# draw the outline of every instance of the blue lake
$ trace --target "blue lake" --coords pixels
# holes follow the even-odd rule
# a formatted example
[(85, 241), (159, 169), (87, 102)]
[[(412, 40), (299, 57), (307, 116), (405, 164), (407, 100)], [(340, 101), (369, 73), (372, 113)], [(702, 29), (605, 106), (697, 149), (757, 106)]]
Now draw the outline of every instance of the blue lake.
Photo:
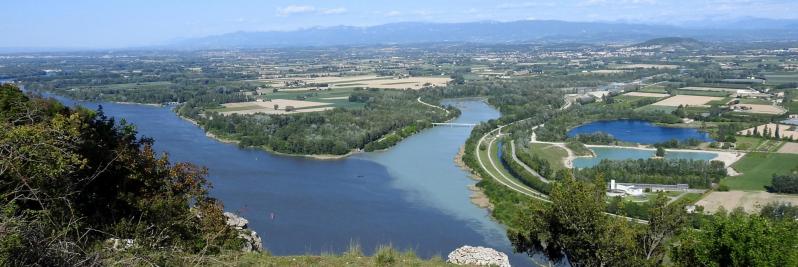
[[(595, 157), (581, 157), (573, 160), (573, 164), (575, 168), (586, 168), (594, 166), (604, 159), (612, 160), (643, 159), (652, 158), (655, 154), (656, 150), (647, 150), (631, 148), (601, 147), (592, 147), (589, 149), (593, 150), (596, 155)], [(710, 160), (716, 157), (717, 154), (709, 152), (684, 152), (666, 151), (665, 159), (681, 159), (704, 160)]]
[(620, 141), (644, 144), (652, 144), (659, 143), (675, 139), (680, 141), (684, 141), (690, 139), (695, 139), (706, 142), (710, 142), (714, 141), (707, 133), (691, 128), (682, 128), (662, 127), (646, 121), (636, 120), (613, 120), (611, 121), (598, 121), (582, 125), (571, 130), (567, 134), (568, 137), (573, 137), (579, 134), (588, 134), (600, 132), (608, 133)]
[[(458, 149), (470, 135), (471, 127), (436, 127), (410, 137), (387, 151), (359, 154), (342, 160), (316, 160), (307, 158), (275, 155), (260, 150), (244, 149), (207, 138), (203, 130), (179, 117), (168, 108), (108, 103), (77, 102), (61, 97), (56, 98), (70, 105), (78, 104), (91, 108), (102, 104), (106, 114), (135, 124), (140, 135), (154, 138), (156, 150), (169, 154), (172, 162), (185, 161), (208, 167), (213, 196), (223, 201), (227, 210), (239, 213), (250, 221), (250, 226), (262, 236), (266, 248), (275, 255), (287, 255), (345, 251), (351, 241), (359, 242), (367, 253), (371, 253), (377, 245), (390, 244), (403, 250), (412, 249), (421, 257), (442, 256), (463, 245), (492, 247), (509, 255), (512, 266), (533, 266), (532, 258), (522, 253), (514, 253), (503, 226), (491, 219), (487, 211), (470, 204), (468, 185), (476, 183), (452, 162)], [(446, 102), (464, 111), (455, 123), (475, 123), (499, 117), (499, 112), (479, 100), (452, 100)], [(540, 255), (534, 257), (537, 261), (546, 262)]]

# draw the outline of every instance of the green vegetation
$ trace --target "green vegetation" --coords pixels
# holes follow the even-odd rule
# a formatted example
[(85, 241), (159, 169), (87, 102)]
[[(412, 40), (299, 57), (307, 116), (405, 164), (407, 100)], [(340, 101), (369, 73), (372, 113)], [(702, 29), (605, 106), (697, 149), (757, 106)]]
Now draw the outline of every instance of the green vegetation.
[[(537, 143), (533, 143), (528, 145), (528, 147), (525, 152), (519, 152), (529, 154), (523, 156), (519, 156), (520, 159), (529, 165), (528, 161), (533, 163), (535, 157), (545, 161), (552, 171), (544, 173), (552, 173), (561, 170), (566, 169), (564, 164), (564, 160), (568, 155), (567, 151), (557, 146), (546, 144)], [(532, 158), (531, 160), (527, 160), (527, 158)], [(535, 165), (543, 165), (541, 164), (532, 164)], [(531, 157), (527, 156), (531, 155)]]
[(781, 73), (766, 74), (764, 78), (767, 78), (769, 84), (783, 85), (784, 84), (794, 84), (798, 83), (798, 73), (792, 72), (785, 72)]
[(586, 168), (575, 171), (575, 175), (581, 179), (590, 179), (600, 174), (620, 182), (637, 183), (670, 184), (689, 184), (691, 188), (709, 188), (712, 182), (717, 182), (727, 175), (723, 162), (717, 161), (691, 160), (679, 159), (681, 160), (658, 159), (638, 159), (636, 160), (627, 160), (619, 161), (603, 160), (595, 166), (590, 168)]
[[(768, 187), (768, 191), (776, 193), (798, 194), (798, 174), (792, 174), (790, 175), (773, 175), (772, 185)], [(798, 170), (798, 168), (795, 169)]]
[(665, 260), (668, 250), (668, 245), (670, 238), (680, 232), (686, 221), (684, 211), (681, 206), (667, 205), (667, 198), (663, 195), (658, 197), (650, 212), (649, 224), (643, 225), (620, 218), (607, 216), (603, 214), (607, 207), (604, 181), (600, 178), (592, 182), (581, 182), (567, 176), (562, 182), (554, 185), (550, 197), (552, 203), (547, 205), (527, 207), (520, 212), (521, 216), (517, 217), (517, 226), (508, 230), (512, 242), (518, 250), (531, 253), (542, 252), (555, 263), (562, 262), (566, 257), (573, 266), (632, 266), (661, 265)]
[(149, 260), (154, 258), (159, 259), (158, 263), (168, 266), (186, 266), (190, 263), (201, 266), (272, 266), (276, 267), (289, 266), (303, 267), (308, 266), (317, 267), (340, 266), (408, 266), (431, 267), (457, 266), (446, 262), (438, 255), (430, 259), (422, 259), (416, 256), (412, 250), (400, 251), (390, 246), (379, 246), (374, 255), (365, 255), (359, 247), (352, 247), (343, 254), (322, 253), (321, 255), (303, 255), (275, 256), (265, 252), (240, 253), (236, 252), (227, 252), (216, 255), (205, 255), (174, 252), (167, 253), (155, 251), (142, 256), (126, 252), (118, 252), (111, 256), (108, 263), (125, 263), (125, 265), (138, 266), (153, 264)]
[(726, 97), (730, 94), (728, 92), (718, 91), (712, 91), (690, 90), (672, 90), (671, 93), (675, 95), (687, 95), (704, 96), (725, 97)]
[(757, 137), (739, 136), (737, 137), (736, 138), (736, 142), (735, 144), (737, 149), (740, 150), (748, 151), (748, 150), (752, 151), (760, 147), (760, 143), (761, 144), (767, 140), (762, 138)]
[(798, 224), (793, 220), (772, 220), (763, 216), (753, 215), (748, 215), (741, 211), (735, 211), (730, 214), (721, 211), (707, 220), (696, 230), (683, 231), (678, 237), (679, 243), (673, 247), (673, 261), (680, 266), (798, 266), (798, 253), (795, 249), (798, 244)]
[(657, 85), (651, 85), (640, 88), (639, 92), (655, 93), (667, 93), (666, 87)]
[[(152, 139), (138, 139), (132, 125), (120, 124), (98, 112), (83, 109), (73, 110), (53, 101), (26, 97), (18, 88), (4, 84), (0, 90), (0, 196), (3, 200), (0, 216), (0, 264), (15, 266), (39, 265), (50, 266), (75, 265), (104, 265), (104, 261), (109, 258), (107, 240), (111, 238), (132, 239), (131, 253), (145, 255), (153, 251), (216, 254), (226, 251), (239, 251), (243, 243), (234, 229), (226, 225), (221, 203), (208, 196), (208, 183), (205, 169), (186, 163), (171, 164), (167, 157), (155, 155)], [(154, 262), (162, 262), (157, 258), (149, 258)]]
[[(512, 152), (509, 145), (502, 144), (501, 161), (505, 167), (507, 165), (507, 169), (512, 177), (520, 178), (520, 180), (524, 185), (528, 186), (533, 189), (544, 194), (548, 194), (550, 190), (550, 185), (544, 182), (521, 166), (522, 165), (512, 159)], [(551, 172), (548, 170), (544, 169), (544, 173), (550, 174)]]
[(594, 155), (593, 151), (588, 148), (584, 144), (577, 141), (571, 141), (566, 143), (566, 147), (571, 150), (574, 154), (576, 156), (592, 156)]
[(741, 173), (741, 175), (727, 178), (720, 182), (733, 190), (742, 190), (763, 191), (766, 187), (771, 185), (773, 175), (784, 175), (792, 173), (798, 166), (798, 155), (794, 154), (751, 152), (746, 155), (732, 166), (736, 171)]
[(741, 98), (743, 99), (739, 99), (739, 103), (742, 104), (748, 104), (767, 105), (771, 105), (772, 103), (773, 102), (764, 99), (752, 98)]
[(433, 122), (442, 122), (459, 115), (457, 110), (451, 110), (448, 115), (442, 110), (430, 107), (417, 102), (418, 94), (412, 91), (385, 93), (374, 90), (360, 90), (353, 93), (349, 100), (364, 101), (364, 108), (360, 109), (341, 108), (326, 112), (300, 113), (289, 115), (270, 115), (266, 114), (244, 115), (235, 114), (223, 115), (203, 110), (198, 100), (190, 100), (179, 108), (179, 113), (195, 121), (208, 131), (220, 137), (239, 141), (241, 146), (259, 147), (278, 152), (293, 154), (329, 154), (342, 155), (356, 149), (373, 150), (390, 147), (402, 139), (425, 128), (431, 127)]

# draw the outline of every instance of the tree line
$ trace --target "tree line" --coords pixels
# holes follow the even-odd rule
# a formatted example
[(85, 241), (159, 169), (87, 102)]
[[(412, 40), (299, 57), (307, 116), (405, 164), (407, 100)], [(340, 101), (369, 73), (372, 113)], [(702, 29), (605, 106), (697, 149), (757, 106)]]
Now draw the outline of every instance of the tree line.
[(595, 166), (574, 171), (575, 175), (581, 179), (591, 179), (599, 174), (619, 182), (632, 183), (671, 184), (687, 184), (693, 188), (709, 188), (712, 183), (717, 183), (722, 178), (726, 177), (727, 173), (723, 162), (717, 161), (692, 160), (684, 159), (635, 159), (614, 161), (605, 159)]

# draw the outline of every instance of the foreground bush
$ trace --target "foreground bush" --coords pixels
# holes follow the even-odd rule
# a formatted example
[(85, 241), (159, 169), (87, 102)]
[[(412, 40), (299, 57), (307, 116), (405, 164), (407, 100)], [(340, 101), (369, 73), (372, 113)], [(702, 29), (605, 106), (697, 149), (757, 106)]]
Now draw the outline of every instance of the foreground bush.
[(2, 209), (0, 213), (0, 265), (26, 266), (31, 265), (55, 266), (100, 264), (109, 250), (108, 240), (122, 240), (122, 249), (135, 253), (153, 250), (211, 254), (241, 247), (241, 242), (234, 231), (226, 225), (221, 204), (209, 197), (205, 169), (186, 163), (171, 164), (166, 156), (157, 156), (152, 147), (154, 140), (137, 138), (133, 127), (104, 116), (101, 110), (96, 112), (83, 109), (70, 109), (54, 101), (27, 96), (12, 85), (1, 85), (0, 90), (0, 190)]

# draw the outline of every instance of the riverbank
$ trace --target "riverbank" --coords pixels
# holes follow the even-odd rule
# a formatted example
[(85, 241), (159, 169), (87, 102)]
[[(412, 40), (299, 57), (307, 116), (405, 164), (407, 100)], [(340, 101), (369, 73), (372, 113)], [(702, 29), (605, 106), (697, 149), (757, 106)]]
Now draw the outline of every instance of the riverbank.
[(127, 105), (140, 105), (156, 107), (164, 107), (167, 106), (162, 104), (146, 103), (126, 102), (113, 101), (111, 101), (111, 103)]
[[(469, 191), (471, 191), (471, 195), (469, 196), (470, 202), (480, 208), (491, 210), (493, 209), (493, 205), (491, 204), (489, 199), (485, 193), (482, 188), (479, 187), (475, 184), (473, 184), (468, 186)], [(470, 178), (478, 182), (483, 179), (479, 176), (468, 167), (462, 159), (465, 154), (465, 145), (462, 145), (459, 149), (454, 159), (455, 165), (461, 169), (468, 172)]]

